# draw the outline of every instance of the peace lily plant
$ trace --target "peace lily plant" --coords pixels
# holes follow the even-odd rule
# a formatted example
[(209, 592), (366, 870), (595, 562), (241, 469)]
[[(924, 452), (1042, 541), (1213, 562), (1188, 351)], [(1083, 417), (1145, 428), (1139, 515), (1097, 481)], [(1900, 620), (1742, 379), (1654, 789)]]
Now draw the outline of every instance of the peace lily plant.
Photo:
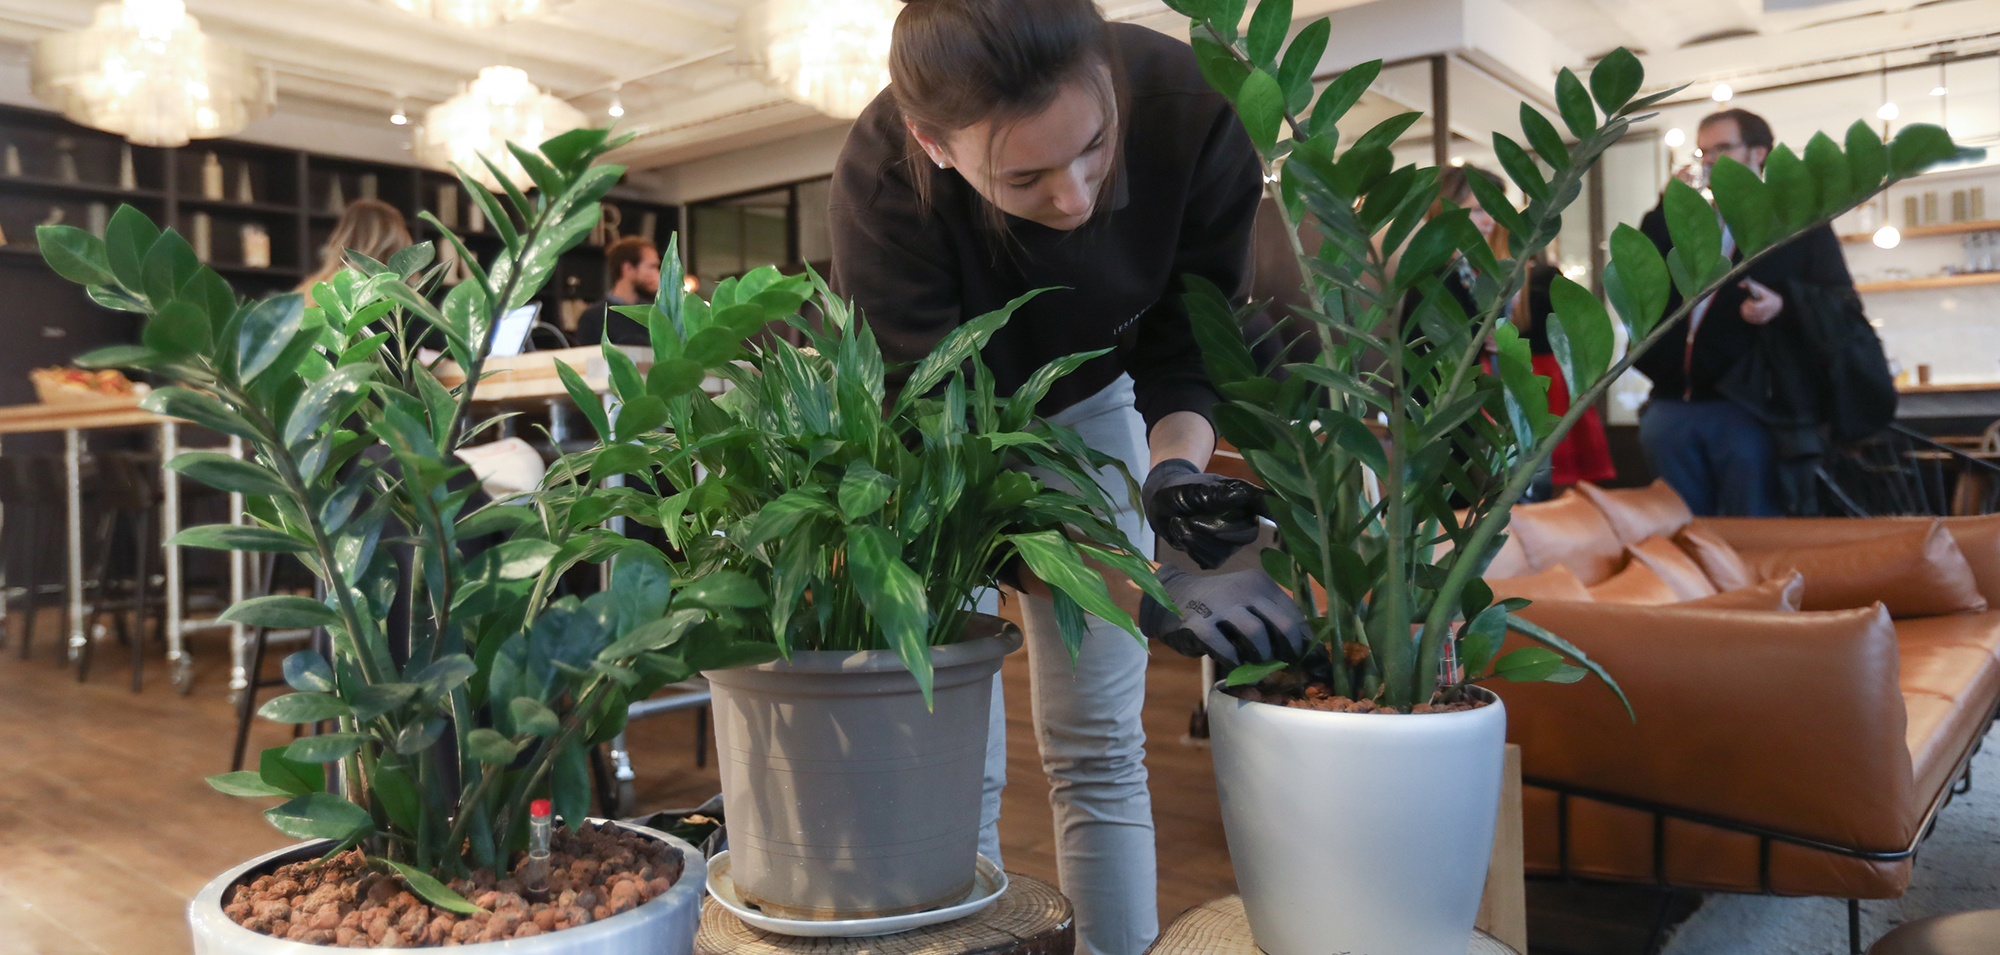
[[(239, 602), (222, 617), (251, 626), (326, 628), (332, 655), (301, 651), (283, 662), (292, 692), (264, 703), (259, 715), (284, 723), (336, 722), (337, 730), (262, 752), (257, 770), (210, 777), (212, 787), (235, 796), (284, 799), (264, 816), (290, 837), (332, 840), (332, 855), (357, 845), (433, 904), (459, 913), (477, 910), (443, 883), (479, 867), (502, 871), (527, 840), (529, 802), (546, 797), (573, 827), (589, 815), (588, 750), (622, 730), (628, 703), (706, 667), (741, 661), (741, 647), (688, 635), (730, 608), (729, 598), (672, 580), (664, 554), (600, 526), (629, 505), (630, 493), (600, 484), (622, 472), (685, 471), (685, 449), (636, 439), (656, 429), (702, 378), (669, 360), (639, 386), (628, 356), (606, 347), (625, 408), (594, 448), (558, 459), (539, 492), (503, 503), (473, 503), (477, 486), (455, 452), (489, 437), (499, 418), (476, 419), (473, 402), (499, 317), (535, 296), (561, 256), (599, 222), (600, 202), (624, 170), (592, 162), (618, 143), (601, 130), (578, 130), (529, 149), (508, 146), (535, 181), (532, 198), (508, 184), (497, 197), (461, 171), (465, 192), (481, 205), (504, 246), (487, 269), (426, 212), (473, 274), (431, 303), (445, 269), (426, 242), (382, 262), (349, 253), (356, 265), (313, 289), (313, 307), (298, 293), (245, 302), (173, 231), (162, 232), (130, 206), (116, 212), (102, 240), (72, 227), (42, 227), (37, 236), (49, 264), (106, 306), (146, 316), (141, 344), (92, 351), (80, 365), (140, 369), (170, 383), (151, 392), (142, 406), (244, 440), (247, 458), (190, 451), (169, 464), (186, 475), (247, 497), (248, 524), (190, 527), (169, 544), (291, 555), (317, 575), (326, 598), (274, 594)], [(745, 333), (796, 311), (804, 292), (790, 284), (718, 313), (709, 362), (727, 363)], [(614, 560), (611, 589), (585, 598), (555, 596), (559, 577), (578, 563)], [(445, 386), (416, 349), (428, 335), (466, 372), (464, 384)], [(603, 422), (602, 404), (585, 389), (578, 402)], [(338, 762), (338, 792), (328, 791), (327, 762)]]
[[(1911, 123), (1886, 145), (1864, 121), (1853, 124), (1842, 145), (1820, 133), (1799, 153), (1779, 144), (1759, 174), (1726, 157), (1712, 168), (1713, 203), (1683, 181), (1669, 182), (1663, 202), (1674, 249), (1664, 257), (1638, 229), (1622, 224), (1611, 234), (1603, 284), (1612, 309), (1567, 276), (1554, 279), (1549, 338), (1574, 401), (1560, 418), (1548, 412), (1547, 381), (1532, 373), (1528, 343), (1502, 315), (1603, 152), (1678, 88), (1637, 97), (1645, 81), (1638, 58), (1619, 48), (1594, 65), (1588, 83), (1564, 68), (1554, 84), (1561, 128), (1528, 103), (1519, 108), (1524, 145), (1496, 132), (1493, 148), (1527, 208), (1517, 210), (1500, 186), (1479, 175), (1466, 176), (1480, 205), (1507, 233), (1506, 256), (1497, 255), (1461, 208), (1426, 218), (1437, 196), (1438, 168), (1396, 164), (1391, 145), (1422, 116), (1413, 111), (1388, 119), (1341, 148), (1338, 124), (1380, 72), (1379, 60), (1345, 71), (1315, 98), (1312, 80), (1331, 30), (1324, 18), (1291, 36), (1291, 0), (1261, 1), (1241, 32), (1246, 0), (1168, 0), (1192, 21), (1191, 40), (1208, 81), (1234, 104), (1261, 158), (1305, 281), (1307, 306), (1296, 311), (1318, 337), (1318, 357), (1282, 366), (1282, 381), (1254, 363), (1224, 295), (1198, 278), (1185, 298), (1213, 380), (1227, 400), (1215, 409), (1215, 422), (1265, 486), (1281, 545), (1262, 553), (1265, 570), (1293, 591), (1321, 646), (1296, 664), (1338, 694), (1397, 708), (1464, 699), (1466, 687), (1488, 679), (1575, 681), (1589, 671), (1617, 686), (1577, 648), (1516, 614), (1527, 600), (1496, 601), (1479, 576), (1503, 543), (1508, 516), (1558, 442), (1614, 381), (1715, 289), (1740, 280), (1763, 253), (1936, 163), (1969, 156), (1939, 127)], [(1440, 280), (1460, 256), (1472, 265), (1475, 313), (1467, 315)], [(1235, 669), (1230, 685), (1253, 683), (1289, 664), (1272, 660)], [(1540, 644), (1497, 655), (1509, 631)], [(1722, 253), (1725, 223), (1743, 257), (1734, 263)], [(1614, 358), (1614, 314), (1631, 346)], [(1324, 240), (1313, 254), (1297, 239), (1303, 226)], [(1670, 290), (1680, 291), (1682, 305), (1666, 314)], [(1480, 360), (1491, 341), (1496, 372)], [(1420, 304), (1406, 313), (1401, 304), (1412, 291)]]

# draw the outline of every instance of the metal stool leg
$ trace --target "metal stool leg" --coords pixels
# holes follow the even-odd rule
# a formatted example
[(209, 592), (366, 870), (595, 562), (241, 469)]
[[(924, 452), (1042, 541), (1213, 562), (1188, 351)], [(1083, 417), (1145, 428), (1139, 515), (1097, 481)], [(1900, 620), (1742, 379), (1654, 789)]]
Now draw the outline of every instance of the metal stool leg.
[(19, 658), (25, 660), (29, 659), (32, 639), (40, 605), (41, 569), (42, 563), (39, 559), (41, 530), (39, 516), (42, 508), (38, 505), (21, 508), (26, 526), (25, 537), (28, 552), (26, 556), (26, 613), (18, 630)]
[(85, 606), (85, 612), (80, 614), (82, 639), (80, 643), (72, 635), (72, 647), (76, 660), (75, 679), (79, 684), (86, 681), (94, 650), (99, 619), (106, 613), (111, 602), (109, 595), (109, 567), (117, 521), (117, 511), (108, 511), (100, 517), (98, 525), (98, 555), (90, 576), (86, 580), (95, 579), (98, 588), (96, 600)]
[(135, 628), (131, 641), (131, 689), (134, 693), (141, 691), (145, 646), (146, 625), (149, 608), (150, 580), (148, 559), (152, 548), (151, 529), (151, 511), (143, 508), (135, 515), (136, 566), (135, 570), (137, 587), (135, 619)]
[[(256, 709), (256, 691), (263, 683), (261, 676), (268, 646), (268, 629), (258, 626), (252, 632), (252, 658), (248, 668), (247, 682), (238, 699), (237, 724), (232, 756), (231, 772), (242, 770), (245, 758), (249, 731)], [(263, 555), (258, 558), (262, 564), (258, 596), (269, 594), (274, 584), (274, 577), (278, 554)], [(299, 727), (294, 725), (295, 735)]]

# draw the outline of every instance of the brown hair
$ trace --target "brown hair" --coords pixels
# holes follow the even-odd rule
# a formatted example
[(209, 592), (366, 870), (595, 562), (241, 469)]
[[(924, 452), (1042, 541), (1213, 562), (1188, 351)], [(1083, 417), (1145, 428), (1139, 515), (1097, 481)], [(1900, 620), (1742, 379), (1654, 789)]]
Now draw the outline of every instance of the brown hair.
[(318, 271), (301, 283), (299, 290), (309, 293), (314, 285), (326, 281), (349, 265), (346, 254), (349, 249), (383, 263), (395, 253), (413, 244), (403, 216), (393, 205), (375, 199), (357, 199), (347, 205), (322, 250), (322, 263)]
[(628, 265), (637, 267), (643, 259), (645, 252), (655, 250), (655, 246), (650, 240), (636, 236), (629, 236), (615, 240), (605, 247), (604, 253), (611, 281), (615, 282), (622, 276), (624, 267)]
[(1717, 122), (1727, 120), (1735, 122), (1744, 147), (1771, 149), (1775, 146), (1774, 133), (1766, 120), (1757, 114), (1741, 108), (1731, 108), (1706, 115), (1700, 120), (1697, 129), (1704, 129)]
[[(1476, 200), (1468, 177), (1475, 175), (1482, 177), (1504, 192), (1507, 182), (1497, 173), (1469, 164), (1440, 167), (1437, 183), (1439, 199), (1433, 202), (1427, 218), (1441, 213), (1445, 199), (1462, 208)], [(1496, 224), (1494, 231), (1488, 238), (1488, 244), (1497, 258), (1505, 259), (1509, 256), (1507, 228)]]
[[(894, 25), (889, 63), (890, 90), (901, 117), (925, 135), (937, 139), (987, 120), (999, 127), (1045, 110), (1067, 84), (1080, 80), (1091, 85), (1106, 113), (1119, 119), (1110, 136), (1114, 148), (1112, 171), (1101, 186), (1094, 209), (1107, 208), (1119, 177), (1126, 110), (1123, 69), (1107, 25), (1092, 0), (907, 0)], [(922, 208), (930, 209), (936, 171), (914, 137), (908, 137), (905, 161)], [(986, 202), (987, 222), (997, 233), (1005, 230), (1005, 214)]]

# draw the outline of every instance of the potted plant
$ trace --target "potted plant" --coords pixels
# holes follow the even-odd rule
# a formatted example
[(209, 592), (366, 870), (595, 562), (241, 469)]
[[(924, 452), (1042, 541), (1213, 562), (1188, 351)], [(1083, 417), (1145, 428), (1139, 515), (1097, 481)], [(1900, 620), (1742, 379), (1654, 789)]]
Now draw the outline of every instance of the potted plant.
[[(136, 368), (171, 383), (153, 390), (142, 407), (243, 439), (253, 453), (244, 459), (192, 451), (169, 464), (189, 476), (247, 496), (250, 524), (190, 527), (170, 544), (292, 555), (317, 575), (324, 598), (278, 594), (235, 604), (224, 618), (256, 626), (324, 628), (332, 651), (294, 653), (283, 664), (292, 692), (266, 702), (259, 714), (279, 722), (338, 726), (261, 753), (258, 770), (211, 777), (211, 786), (230, 795), (283, 800), (264, 814), (279, 831), (310, 842), (246, 863), (211, 882), (189, 907), (198, 952), (272, 952), (292, 942), (433, 944), (513, 940), (507, 951), (690, 951), (704, 876), (703, 858), (689, 845), (648, 829), (589, 825), (588, 749), (621, 730), (628, 702), (720, 660), (686, 635), (713, 615), (700, 594), (675, 586), (661, 553), (598, 526), (628, 501), (601, 479), (645, 463), (631, 436), (658, 427), (657, 405), (631, 400), (601, 445), (557, 460), (541, 492), (475, 505), (477, 487), (456, 456), (498, 421), (473, 417), (474, 392), (499, 319), (542, 287), (560, 254), (586, 235), (622, 168), (592, 162), (615, 144), (603, 130), (580, 130), (513, 153), (535, 182), (534, 198), (507, 184), (501, 198), (460, 173), (505, 245), (487, 269), (446, 232), (473, 276), (430, 302), (443, 270), (428, 242), (340, 273), (313, 290), (314, 308), (297, 293), (244, 302), (178, 236), (121, 207), (102, 240), (70, 227), (44, 227), (37, 235), (49, 264), (107, 306), (145, 315), (142, 344), (93, 351), (80, 364)], [(584, 599), (555, 596), (558, 577), (575, 563), (614, 559), (611, 589)], [(467, 372), (464, 385), (443, 387), (416, 347), (428, 335)], [(564, 824), (547, 856), (523, 852), (547, 825), (545, 798)], [(739, 312), (788, 314), (799, 302), (775, 294)], [(601, 416), (596, 395), (578, 400)], [(326, 763), (339, 764), (331, 792)]]
[[(1138, 633), (1132, 618), (1114, 604), (1099, 566), (1125, 574), (1166, 601), (1149, 565), (1106, 515), (1113, 510), (1094, 473), (1119, 464), (1033, 411), (1052, 383), (1099, 352), (1052, 361), (1012, 396), (999, 397), (979, 351), (1025, 298), (955, 329), (892, 390), (882, 353), (868, 328), (814, 276), (783, 277), (766, 267), (718, 284), (709, 303), (693, 296), (623, 309), (650, 329), (656, 363), (643, 379), (612, 375), (627, 408), (658, 398), (669, 430), (640, 443), (658, 446), (660, 498), (634, 497), (633, 509), (657, 516), (679, 554), (678, 575), (718, 613), (695, 632), (740, 664), (709, 666), (730, 842), (729, 874), (740, 897), (771, 915), (797, 919), (861, 919), (919, 911), (960, 901), (973, 886), (992, 675), (1022, 638), (1010, 624), (973, 612), (973, 600), (1017, 560), (1049, 585), (1072, 654), (1080, 644), (1086, 611)], [(819, 321), (791, 320), (804, 347), (779, 338), (739, 355), (738, 340), (763, 327), (765, 314), (748, 306), (777, 298), (788, 306), (816, 288)], [(732, 388), (714, 401), (694, 388), (707, 370), (725, 377)], [(680, 287), (679, 264), (667, 256), (660, 287)]]
[[(1527, 343), (1501, 315), (1601, 153), (1674, 89), (1635, 99), (1644, 82), (1639, 60), (1621, 48), (1598, 62), (1586, 83), (1563, 69), (1554, 88), (1565, 135), (1526, 103), (1519, 117), (1528, 148), (1496, 133), (1498, 159), (1529, 204), (1517, 212), (1498, 184), (1468, 175), (1479, 204), (1507, 231), (1506, 257), (1450, 202), (1433, 216), (1438, 169), (1395, 165), (1390, 146), (1421, 114), (1392, 117), (1338, 150), (1337, 124), (1379, 72), (1379, 62), (1343, 72), (1315, 101), (1311, 82), (1331, 29), (1323, 18), (1290, 38), (1290, 0), (1263, 0), (1240, 33), (1244, 0), (1169, 0), (1192, 19), (1192, 41), (1209, 82), (1232, 101), (1261, 155), (1297, 254), (1320, 354), (1275, 376), (1255, 365), (1222, 294), (1198, 283), (1186, 297), (1212, 378), (1225, 398), (1214, 419), (1265, 486), (1280, 546), (1262, 551), (1264, 569), (1292, 590), (1320, 641), (1303, 659), (1243, 665), (1214, 687), (1209, 708), (1225, 827), (1249, 922), (1259, 947), (1273, 955), (1317, 955), (1329, 951), (1405, 955), (1463, 953), (1480, 897), (1497, 809), (1506, 716), (1498, 698), (1479, 684), (1495, 679), (1571, 682), (1593, 672), (1616, 692), (1616, 683), (1574, 647), (1517, 615), (1526, 600), (1497, 601), (1479, 577), (1502, 543), (1508, 515), (1556, 444), (1614, 380), (1711, 290), (1737, 280), (1764, 251), (1859, 204), (1886, 185), (1960, 153), (1941, 128), (1910, 124), (1888, 145), (1857, 122), (1842, 147), (1820, 134), (1799, 154), (1777, 146), (1762, 176), (1725, 158), (1713, 168), (1714, 204), (1676, 180), (1663, 199), (1675, 250), (1664, 258), (1638, 230), (1621, 225), (1612, 236), (1603, 285), (1632, 346), (1615, 361), (1613, 316), (1586, 287), (1556, 277), (1549, 334), (1574, 402), (1560, 419), (1548, 413), (1545, 380), (1532, 373)], [(1439, 279), (1462, 256), (1477, 309), (1468, 315)], [(1734, 265), (1724, 254), (1719, 208), (1745, 257)], [(1311, 255), (1295, 240), (1305, 223), (1324, 240)], [(1539, 644), (1498, 654), (1508, 633)], [(1670, 287), (1690, 304), (1664, 315)], [(1481, 361), (1490, 340), (1495, 369)]]

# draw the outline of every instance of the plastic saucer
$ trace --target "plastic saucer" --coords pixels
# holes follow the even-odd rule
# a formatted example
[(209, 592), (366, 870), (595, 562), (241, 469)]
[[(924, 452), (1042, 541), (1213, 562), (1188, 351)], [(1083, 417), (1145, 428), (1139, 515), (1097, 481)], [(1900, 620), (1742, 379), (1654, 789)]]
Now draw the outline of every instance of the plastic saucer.
[(988, 907), (1006, 891), (1008, 884), (1007, 874), (983, 855), (977, 856), (974, 887), (964, 900), (954, 905), (913, 913), (873, 918), (838, 920), (799, 920), (774, 917), (741, 900), (730, 874), (729, 852), (725, 850), (708, 859), (707, 889), (719, 904), (750, 926), (773, 933), (805, 937), (867, 937), (894, 934), (970, 916)]

